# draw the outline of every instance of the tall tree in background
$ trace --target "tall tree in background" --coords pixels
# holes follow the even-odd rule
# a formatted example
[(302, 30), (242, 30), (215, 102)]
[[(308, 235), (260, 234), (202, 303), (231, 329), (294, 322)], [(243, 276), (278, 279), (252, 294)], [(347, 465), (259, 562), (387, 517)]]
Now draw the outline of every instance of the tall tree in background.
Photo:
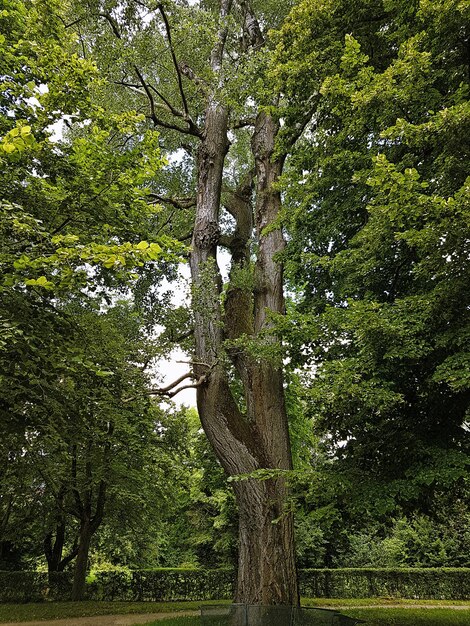
[(310, 373), (305, 373), (306, 403), (329, 454), (338, 460), (337, 469), (343, 468), (349, 481), (356, 482), (360, 500), (374, 499), (384, 515), (398, 503), (430, 512), (434, 495), (453, 487), (459, 494), (468, 462), (469, 379), (468, 374), (469, 302), (468, 298), (469, 184), (469, 6), (461, 2), (367, 3), (321, 2), (306, 0), (297, 5), (279, 35), (274, 70), (285, 91), (292, 116), (314, 97), (317, 111), (292, 156), (286, 183), (286, 222), (292, 235), (288, 252), (289, 275), (296, 295), (296, 313), (286, 329), (297, 349), (291, 354), (296, 363), (309, 365)]
[[(56, 521), (48, 526), (44, 544), (50, 570), (60, 569), (68, 559), (78, 555), (73, 598), (80, 598), (84, 583), (90, 539), (103, 520), (112, 467), (112, 436), (121, 415), (142, 420), (142, 428), (153, 418), (134, 400), (122, 408), (124, 388), (131, 397), (131, 385), (140, 389), (140, 403), (150, 387), (148, 377), (138, 369), (147, 366), (158, 353), (148, 340), (149, 354), (128, 353), (121, 347), (125, 341), (129, 349), (136, 346), (129, 336), (117, 343), (112, 367), (106, 367), (105, 339), (119, 334), (104, 311), (120, 295), (138, 294), (134, 302), (145, 299), (149, 273), (156, 287), (180, 259), (162, 248), (182, 249), (168, 238), (148, 241), (156, 208), (147, 202), (148, 183), (163, 164), (156, 132), (145, 127), (145, 116), (130, 110), (119, 116), (107, 114), (92, 102), (91, 93), (100, 81), (95, 63), (74, 54), (75, 38), (61, 20), (62, 3), (7, 0), (0, 15), (0, 50), (2, 62), (0, 105), (0, 270), (0, 382), (1, 450), (2, 462), (0, 504), (0, 545), (8, 547), (15, 535), (15, 522), (30, 523), (40, 494), (54, 502)], [(70, 495), (75, 494), (75, 515), (80, 521), (80, 541), (68, 556), (63, 555), (66, 515), (70, 510)], [(72, 134), (58, 142), (51, 140), (52, 123), (74, 126)], [(138, 326), (144, 327), (149, 315), (141, 301)], [(138, 308), (123, 309), (129, 325)], [(40, 458), (58, 461), (41, 468)], [(152, 294), (153, 305), (161, 298)], [(22, 493), (27, 506), (19, 504)], [(93, 432), (97, 441), (89, 440)]]

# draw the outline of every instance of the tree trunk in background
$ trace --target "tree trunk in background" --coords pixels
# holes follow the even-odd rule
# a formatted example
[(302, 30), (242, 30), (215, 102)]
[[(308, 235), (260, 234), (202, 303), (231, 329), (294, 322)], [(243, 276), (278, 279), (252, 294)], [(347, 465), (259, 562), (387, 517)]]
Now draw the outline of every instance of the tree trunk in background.
[(59, 568), (62, 560), (62, 556), (65, 539), (66, 525), (64, 520), (63, 520), (57, 524), (55, 531), (55, 537), (52, 532), (48, 533), (44, 541), (44, 550), (48, 566), (48, 571), (49, 573), (61, 571)]
[(89, 551), (91, 540), (93, 534), (91, 524), (89, 520), (85, 520), (81, 526), (79, 540), (78, 550), (75, 564), (72, 589), (71, 597), (72, 601), (79, 601), (83, 599), (85, 588)]
[[(95, 507), (93, 505), (92, 465), (91, 458), (87, 456), (85, 464), (85, 473), (88, 480), (88, 485), (82, 496), (76, 487), (73, 491), (75, 497), (77, 516), (80, 520), (80, 529), (77, 548), (71, 597), (72, 601), (78, 601), (83, 599), (85, 588), (89, 551), (92, 537), (100, 526), (103, 520), (106, 501), (107, 487), (106, 479), (101, 480), (97, 489)], [(110, 457), (110, 447), (109, 442), (104, 446), (102, 463), (104, 468), (107, 468)], [(72, 479), (76, 486), (76, 456), (74, 456), (72, 462)], [(112, 435), (114, 426), (111, 422), (108, 426), (108, 434)], [(90, 442), (87, 451), (87, 455), (91, 454), (92, 446)], [(76, 446), (74, 447), (74, 455), (76, 455)]]

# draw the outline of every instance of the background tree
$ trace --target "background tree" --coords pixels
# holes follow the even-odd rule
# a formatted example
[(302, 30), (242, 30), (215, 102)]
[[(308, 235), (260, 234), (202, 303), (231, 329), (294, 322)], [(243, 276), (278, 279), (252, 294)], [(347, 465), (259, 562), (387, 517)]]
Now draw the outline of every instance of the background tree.
[[(124, 340), (137, 351), (136, 337), (129, 336), (133, 321), (146, 329), (149, 318), (156, 321), (162, 313), (157, 307), (148, 315), (148, 303), (168, 302), (168, 295), (147, 294), (150, 275), (155, 287), (174, 272), (182, 247), (169, 238), (149, 238), (157, 208), (148, 198), (148, 183), (163, 164), (156, 132), (145, 128), (145, 117), (131, 110), (122, 115), (109, 115), (92, 101), (91, 94), (101, 83), (95, 63), (74, 53), (76, 39), (61, 20), (62, 3), (10, 1), (0, 15), (2, 67), (0, 160), (2, 164), (0, 214), (0, 291), (1, 347), (0, 406), (5, 456), (10, 462), (2, 482), (2, 545), (7, 547), (16, 515), (29, 524), (29, 508), (14, 503), (22, 495), (33, 507), (42, 495), (51, 508), (45, 531), (45, 548), (51, 570), (62, 568), (71, 557), (81, 553), (81, 566), (77, 566), (75, 597), (81, 595), (91, 527), (95, 532), (104, 515), (104, 495), (108, 490), (105, 466), (111, 467), (111, 440), (119, 414), (149, 421), (149, 411), (135, 408), (149, 390), (148, 378), (137, 367), (147, 367), (159, 353), (151, 341), (134, 354), (124, 351)], [(71, 553), (64, 557), (65, 534), (72, 493), (83, 536), (76, 546), (70, 542)], [(122, 307), (121, 336), (117, 330), (117, 320), (98, 312), (124, 294), (129, 300), (134, 290), (140, 309)], [(62, 141), (51, 141), (54, 123), (74, 127)], [(128, 391), (139, 380), (139, 398), (131, 400), (119, 411), (124, 389)], [(114, 357), (102, 349), (116, 338)], [(28, 492), (27, 476), (32, 476), (35, 493)], [(87, 483), (88, 492), (80, 489), (79, 475), (83, 470), (82, 486)], [(91, 470), (99, 466), (98, 476)]]
[[(342, 3), (301, 2), (293, 11), (279, 36), (275, 74), (287, 90), (286, 115), (296, 116), (309, 91), (316, 101), (316, 111), (291, 159), (286, 179), (286, 220), (291, 236), (286, 259), (295, 298), (293, 317), (286, 334), (296, 347), (292, 354), (293, 362), (310, 366), (305, 376), (307, 407), (336, 467), (364, 500), (373, 499), (383, 514), (397, 505), (430, 513), (436, 496), (451, 488), (461, 491), (468, 461), (468, 380), (466, 364), (468, 356), (468, 171), (468, 11), (464, 5), (452, 2), (397, 4), (362, 2), (352, 10)], [(298, 84), (310, 86), (307, 91), (297, 89)]]

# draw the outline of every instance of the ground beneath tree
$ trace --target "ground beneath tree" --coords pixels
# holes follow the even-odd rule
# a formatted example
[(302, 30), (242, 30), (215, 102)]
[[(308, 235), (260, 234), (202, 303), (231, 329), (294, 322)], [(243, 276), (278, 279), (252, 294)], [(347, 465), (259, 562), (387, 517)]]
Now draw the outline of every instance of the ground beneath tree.
[[(173, 617), (190, 616), (200, 616), (200, 611), (172, 611), (174, 612), (159, 613), (116, 615), (106, 615), (68, 618), (64, 619), (44, 620), (40, 620), (25, 622), (14, 622), (2, 623), (0, 626), (37, 626), (45, 626), (49, 625), (58, 626), (131, 626), (135, 624), (144, 624)], [(392, 608), (407, 609), (448, 609), (470, 611), (470, 605), (445, 605), (405, 604), (385, 604), (354, 606), (328, 606), (322, 604), (322, 608), (329, 608), (342, 611), (357, 609)]]

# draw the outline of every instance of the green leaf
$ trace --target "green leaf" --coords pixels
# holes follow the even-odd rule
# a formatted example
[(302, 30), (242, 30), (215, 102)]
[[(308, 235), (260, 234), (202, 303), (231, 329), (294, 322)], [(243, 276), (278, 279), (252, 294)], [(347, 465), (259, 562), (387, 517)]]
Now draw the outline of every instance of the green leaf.
[(16, 144), (3, 142), (2, 145), (3, 150), (8, 154), (10, 154), (14, 152), (17, 149), (15, 145)]

